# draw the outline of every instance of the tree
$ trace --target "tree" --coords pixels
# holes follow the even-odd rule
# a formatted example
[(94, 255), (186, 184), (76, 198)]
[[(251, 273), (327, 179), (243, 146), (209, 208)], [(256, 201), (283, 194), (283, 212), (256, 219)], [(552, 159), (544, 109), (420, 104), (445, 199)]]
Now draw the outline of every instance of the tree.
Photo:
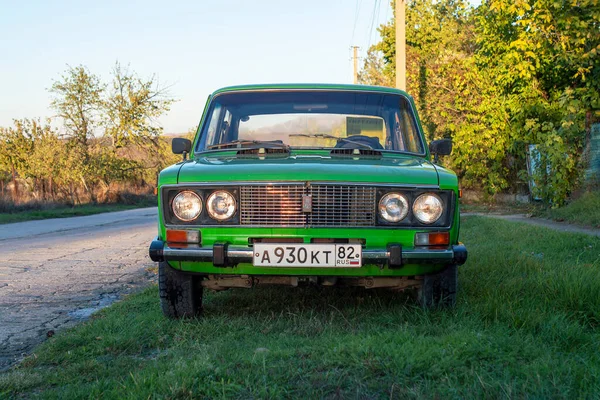
[[(171, 161), (175, 162), (178, 158), (167, 150), (168, 140), (159, 136), (162, 131), (156, 120), (168, 111), (173, 101), (168, 95), (165, 88), (161, 88), (154, 76), (149, 79), (142, 79), (117, 63), (113, 71), (113, 80), (109, 91), (104, 83), (84, 66), (69, 67), (49, 90), (52, 95), (52, 107), (63, 124), (61, 132), (51, 127), (50, 121), (43, 123), (38, 120), (15, 120), (12, 127), (0, 129), (0, 185), (4, 196), (4, 183), (11, 179), (14, 183), (14, 201), (22, 201), (31, 196), (37, 199), (68, 200), (73, 204), (89, 201), (93, 202), (114, 199), (116, 190), (125, 182), (127, 187), (153, 185), (158, 171)], [(20, 195), (18, 189), (27, 186), (27, 196)], [(112, 197), (105, 196), (110, 190)], [(105, 135), (100, 136), (103, 127)]]
[(154, 139), (162, 133), (162, 128), (157, 124), (157, 119), (170, 110), (170, 106), (175, 101), (168, 96), (167, 89), (159, 85), (155, 75), (145, 80), (138, 76), (128, 68), (124, 68), (117, 62), (112, 72), (113, 78), (110, 92), (103, 102), (103, 110), (105, 114), (105, 134), (111, 138), (114, 147), (119, 148), (132, 144), (143, 146), (155, 143)]
[(369, 49), (362, 69), (358, 74), (358, 82), (361, 84), (379, 86), (393, 87), (395, 78), (389, 74), (384, 73), (385, 65), (382, 54), (373, 48)]
[(510, 133), (514, 141), (512, 152), (523, 155), (526, 144), (536, 144), (542, 165), (535, 177), (538, 195), (556, 206), (561, 205), (577, 186), (581, 177), (580, 155), (583, 147), (584, 115), (587, 110), (600, 108), (600, 9), (598, 0), (576, 0), (561, 2), (545, 0), (527, 1), (489, 0), (478, 9), (477, 40), (480, 47), (477, 63), (496, 77), (499, 95), (505, 98), (511, 117)]
[(50, 106), (57, 112), (57, 116), (62, 119), (68, 135), (74, 139), (87, 152), (88, 140), (93, 134), (98, 125), (99, 118), (98, 114), (102, 103), (101, 98), (105, 89), (105, 85), (103, 85), (98, 77), (90, 73), (86, 67), (82, 66), (76, 67), (69, 67), (60, 81), (55, 81), (49, 91), (54, 95)]
[[(554, 205), (561, 205), (578, 183), (581, 171), (580, 156), (582, 146), (584, 115), (588, 109), (600, 109), (600, 11), (598, 0), (573, 0), (566, 2), (543, 0), (489, 0), (473, 11), (463, 0), (413, 0), (407, 4), (407, 90), (415, 96), (426, 134), (430, 138), (451, 137), (456, 145), (450, 163), (458, 170), (465, 186), (481, 187), (492, 194), (509, 187), (513, 188), (526, 178), (526, 144), (537, 144), (542, 165), (535, 177), (539, 194)], [(373, 47), (383, 61), (383, 65), (375, 65), (371, 56), (362, 73), (381, 81), (377, 73), (393, 79), (395, 56), (395, 31), (393, 20), (379, 28), (382, 40)]]
[[(508, 142), (505, 126), (507, 117), (494, 91), (494, 81), (492, 76), (479, 69), (475, 61), (475, 20), (472, 8), (463, 0), (413, 0), (407, 4), (406, 24), (407, 49), (407, 91), (414, 96), (425, 133), (429, 140), (444, 137), (454, 139), (455, 150), (449, 162), (459, 173), (465, 186), (480, 186), (492, 194), (507, 187), (505, 158)], [(395, 78), (395, 19), (379, 28), (381, 40), (371, 48), (361, 74), (362, 81), (393, 82)]]
[(30, 132), (26, 127), (31, 123), (27, 120), (14, 120), (14, 127), (8, 128), (4, 128), (0, 127), (0, 169), (10, 175), (13, 183), (13, 199), (15, 202), (19, 200), (19, 187), (17, 177), (23, 175), (27, 168), (28, 157), (33, 148), (33, 143)]
[(14, 187), (13, 192), (15, 202), (21, 201), (17, 176), (21, 182), (30, 188), (29, 192), (36, 198), (53, 197), (53, 184), (57, 179), (64, 165), (64, 159), (66, 152), (64, 144), (60, 139), (58, 133), (50, 125), (50, 121), (43, 123), (39, 120), (22, 119), (24, 120), (14, 120), (14, 126), (9, 128), (0, 128), (0, 170), (9, 170), (12, 177)]

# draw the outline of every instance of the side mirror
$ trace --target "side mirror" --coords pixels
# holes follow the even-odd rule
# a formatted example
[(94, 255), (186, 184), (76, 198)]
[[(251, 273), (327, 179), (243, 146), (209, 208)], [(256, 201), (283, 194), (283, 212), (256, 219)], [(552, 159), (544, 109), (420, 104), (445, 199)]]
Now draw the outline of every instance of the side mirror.
[(191, 151), (192, 143), (190, 140), (182, 138), (174, 138), (172, 141), (172, 152), (175, 154), (183, 154), (184, 161), (186, 159), (186, 155)]
[(434, 157), (434, 162), (438, 162), (438, 156), (450, 155), (452, 151), (452, 139), (440, 139), (438, 140), (434, 140), (429, 144), (429, 148), (430, 152)]

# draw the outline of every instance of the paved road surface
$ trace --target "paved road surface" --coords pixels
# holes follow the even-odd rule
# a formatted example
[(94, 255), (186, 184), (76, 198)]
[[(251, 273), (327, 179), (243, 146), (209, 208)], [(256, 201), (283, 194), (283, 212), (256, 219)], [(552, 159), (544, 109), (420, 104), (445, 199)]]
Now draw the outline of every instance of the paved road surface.
[(60, 331), (86, 318), (94, 311), (110, 304), (122, 296), (148, 284), (155, 279), (155, 274), (147, 270), (155, 265), (147, 256), (147, 249), (150, 241), (156, 234), (156, 208), (147, 208), (81, 217), (37, 221), (0, 225), (0, 372), (12, 365), (35, 346), (46, 338), (48, 331)]

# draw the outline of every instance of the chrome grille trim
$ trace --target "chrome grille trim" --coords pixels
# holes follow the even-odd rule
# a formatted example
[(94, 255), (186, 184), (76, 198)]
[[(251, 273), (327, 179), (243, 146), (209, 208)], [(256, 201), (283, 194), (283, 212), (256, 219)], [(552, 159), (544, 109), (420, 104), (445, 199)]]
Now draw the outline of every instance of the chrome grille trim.
[(242, 186), (240, 189), (240, 225), (268, 226), (272, 225), (287, 226), (303, 226), (306, 222), (306, 218), (302, 211), (302, 197), (305, 188), (301, 185), (264, 185), (259, 186)]
[[(256, 226), (299, 226), (324, 227), (328, 226), (363, 227), (376, 225), (376, 188), (362, 185), (356, 185), (314, 184), (305, 186), (301, 184), (282, 184), (280, 185), (257, 185), (241, 186), (240, 191), (240, 224)], [(306, 213), (302, 211), (302, 195), (312, 195), (312, 212)]]
[(313, 212), (308, 214), (308, 224), (311, 226), (374, 226), (376, 222), (375, 204), (376, 196), (376, 189), (372, 187), (325, 185), (315, 185), (308, 188), (313, 198)]

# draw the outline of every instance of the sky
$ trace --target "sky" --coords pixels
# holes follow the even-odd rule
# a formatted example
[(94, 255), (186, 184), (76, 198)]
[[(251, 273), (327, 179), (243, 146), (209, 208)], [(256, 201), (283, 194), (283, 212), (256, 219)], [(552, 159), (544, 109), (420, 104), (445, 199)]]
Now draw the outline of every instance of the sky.
[(183, 133), (198, 124), (208, 94), (221, 87), (239, 84), (289, 82), (352, 83), (351, 45), (360, 46), (359, 55), (364, 56), (369, 45), (378, 41), (377, 26), (392, 18), (392, 11), (388, 0), (306, 0), (302, 1), (248, 0), (96, 1), (38, 0), (22, 1), (0, 0), (0, 126), (11, 126), (13, 119), (51, 117), (53, 113), (49, 106), (51, 99), (48, 89), (69, 66), (83, 65), (108, 83), (112, 67), (118, 61), (143, 77), (156, 76), (162, 86), (168, 86), (170, 95), (177, 100), (170, 112), (159, 120), (166, 133)]

